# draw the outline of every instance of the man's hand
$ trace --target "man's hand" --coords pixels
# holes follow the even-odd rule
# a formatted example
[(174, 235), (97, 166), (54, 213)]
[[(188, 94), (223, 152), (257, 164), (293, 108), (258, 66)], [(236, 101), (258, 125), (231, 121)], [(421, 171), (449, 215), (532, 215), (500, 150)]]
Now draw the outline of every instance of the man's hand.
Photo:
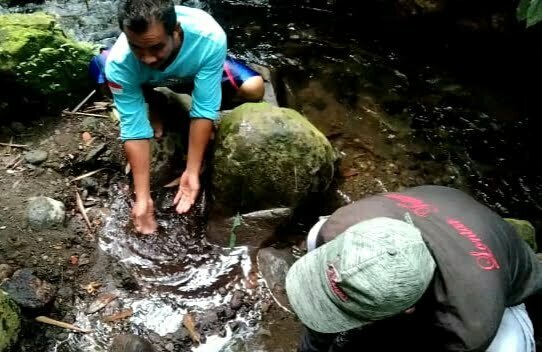
[(152, 199), (149, 198), (145, 200), (137, 200), (132, 210), (132, 216), (135, 228), (137, 232), (148, 235), (154, 233), (157, 229), (158, 226), (154, 216), (154, 208)]
[(183, 172), (183, 173), (180, 179), (179, 189), (174, 200), (174, 205), (177, 205), (176, 209), (177, 213), (182, 214), (187, 212), (191, 208), (195, 201), (198, 195), (200, 188), (199, 173), (190, 172), (187, 170)]

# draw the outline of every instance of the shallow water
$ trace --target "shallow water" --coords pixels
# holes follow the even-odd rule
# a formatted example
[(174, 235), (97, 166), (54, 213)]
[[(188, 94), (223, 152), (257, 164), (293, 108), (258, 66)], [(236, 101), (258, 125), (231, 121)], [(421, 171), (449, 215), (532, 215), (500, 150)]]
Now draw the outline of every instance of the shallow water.
[[(107, 351), (112, 338), (119, 332), (130, 332), (150, 338), (157, 346), (157, 351), (162, 351), (168, 343), (175, 345), (176, 350), (209, 351), (218, 351), (230, 341), (232, 336), (241, 337), (258, 329), (257, 322), (261, 317), (261, 303), (269, 297), (262, 280), (247, 287), (248, 280), (256, 277), (250, 273), (253, 267), (247, 247), (222, 248), (207, 242), (204, 237), (205, 231), (204, 214), (207, 201), (204, 194), (190, 215), (179, 216), (171, 205), (174, 193), (165, 191), (156, 196), (157, 219), (160, 227), (158, 234), (145, 236), (135, 234), (132, 230), (128, 216), (130, 212), (130, 199), (125, 184), (112, 186), (110, 211), (98, 240), (100, 249), (114, 261), (124, 266), (133, 276), (140, 288), (136, 290), (113, 289), (112, 283), (107, 284), (120, 297), (102, 311), (92, 314), (85, 313), (88, 302), (77, 302), (75, 309), (77, 313), (75, 325), (96, 331), (87, 335), (73, 334), (65, 341), (57, 345), (57, 351)], [(190, 348), (189, 344), (177, 346), (181, 341), (174, 336), (181, 331), (185, 314), (190, 313), (196, 325), (209, 314), (217, 311), (218, 318), (211, 321), (212, 328), (206, 334), (206, 343), (197, 348)], [(127, 308), (132, 308), (133, 316), (117, 324), (103, 323), (103, 317)], [(243, 291), (242, 308), (233, 308), (232, 298), (237, 290)], [(232, 334), (231, 323), (237, 320), (239, 328)], [(223, 311), (232, 310), (228, 319), (222, 317)]]

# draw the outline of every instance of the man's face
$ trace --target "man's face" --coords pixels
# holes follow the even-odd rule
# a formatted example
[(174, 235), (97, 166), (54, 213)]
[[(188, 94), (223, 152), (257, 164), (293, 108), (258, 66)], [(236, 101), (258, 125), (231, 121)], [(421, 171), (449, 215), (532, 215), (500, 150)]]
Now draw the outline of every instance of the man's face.
[(178, 24), (172, 35), (168, 35), (163, 24), (159, 22), (155, 21), (150, 24), (145, 32), (139, 33), (133, 32), (128, 29), (124, 31), (127, 37), (131, 50), (140, 61), (154, 69), (164, 69), (176, 47), (179, 45), (179, 32), (180, 30)]

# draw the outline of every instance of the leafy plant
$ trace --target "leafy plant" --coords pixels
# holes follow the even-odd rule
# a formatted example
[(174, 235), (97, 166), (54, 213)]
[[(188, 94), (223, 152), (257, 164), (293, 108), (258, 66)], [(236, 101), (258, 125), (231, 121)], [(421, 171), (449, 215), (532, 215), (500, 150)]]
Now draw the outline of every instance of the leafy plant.
[(526, 26), (530, 27), (541, 21), (542, 21), (542, 0), (520, 0), (519, 4), (517, 8), (517, 13), (516, 13), (518, 21), (526, 21)]
[(236, 236), (235, 232), (236, 228), (240, 226), (242, 217), (241, 216), (238, 212), (237, 215), (234, 217), (232, 227), (230, 232), (229, 245), (230, 249), (231, 249), (235, 246), (236, 240)]

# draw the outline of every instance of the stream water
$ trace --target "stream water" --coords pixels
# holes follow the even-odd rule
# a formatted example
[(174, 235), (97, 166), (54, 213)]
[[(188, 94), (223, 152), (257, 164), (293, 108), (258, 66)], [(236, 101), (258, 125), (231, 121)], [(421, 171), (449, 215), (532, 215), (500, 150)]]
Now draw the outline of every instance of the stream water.
[[(542, 213), (542, 176), (533, 170), (536, 132), (532, 130), (532, 116), (523, 110), (513, 88), (502, 89), (507, 83), (479, 80), (484, 77), (476, 68), (466, 66), (459, 70), (448, 61), (462, 55), (456, 53), (447, 59), (445, 45), (422, 38), (423, 34), (412, 32), (374, 33), (370, 26), (357, 23), (352, 17), (335, 16), (323, 6), (277, 7), (267, 0), (236, 1), (192, 0), (182, 4), (209, 10), (228, 32), (230, 52), (245, 60), (270, 67), (281, 104), (299, 109), (340, 149), (349, 175), (337, 185), (334, 202), (313, 210), (315, 217), (369, 193), (424, 183), (444, 184), (465, 188), (502, 215), (529, 219), (538, 226)], [(122, 263), (132, 272), (141, 289), (133, 292), (120, 292), (116, 308), (137, 307), (129, 322), (112, 327), (99, 322), (98, 316), (79, 314), (76, 320), (78, 325), (98, 330), (91, 339), (81, 335), (72, 335), (57, 346), (57, 351), (102, 351), (113, 334), (123, 331), (138, 332), (157, 342), (164, 351), (173, 346), (175, 351), (188, 350), (189, 340), (178, 339), (187, 312), (208, 323), (208, 340), (197, 351), (218, 351), (235, 337), (249, 336), (256, 331), (263, 304), (270, 298), (263, 284), (246, 286), (253, 264), (248, 247), (222, 248), (205, 241), (205, 196), (193, 217), (179, 219), (171, 211), (171, 195), (163, 194), (159, 207), (160, 237), (133, 237), (127, 225), (129, 198), (120, 184), (112, 190), (110, 217), (99, 240), (100, 248), (109, 256)], [(22, 8), (0, 9), (0, 12), (30, 12), (43, 9), (58, 14), (63, 27), (78, 39), (110, 46), (118, 32), (115, 16), (115, 2), (103, 0), (55, 0)], [(243, 291), (243, 308), (232, 313), (231, 302), (237, 289)], [(470, 46), (470, 58), (478, 53)], [(205, 316), (208, 311), (215, 312), (214, 317)], [(176, 345), (177, 341), (188, 341), (186, 345)], [(495, 72), (497, 76), (505, 80), (505, 75)]]

